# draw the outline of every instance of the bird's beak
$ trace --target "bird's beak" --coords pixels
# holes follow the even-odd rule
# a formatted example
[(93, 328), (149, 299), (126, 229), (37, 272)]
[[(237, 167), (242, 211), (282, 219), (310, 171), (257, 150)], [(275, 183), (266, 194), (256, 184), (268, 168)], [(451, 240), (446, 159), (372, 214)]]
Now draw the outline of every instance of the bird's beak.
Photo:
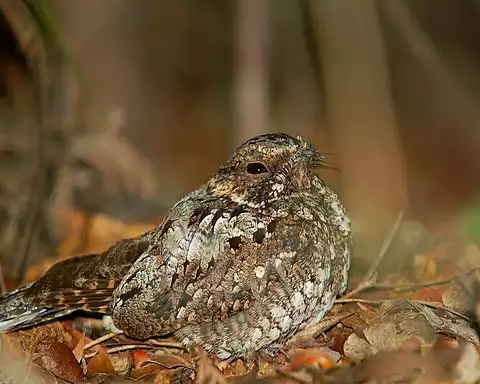
[(310, 170), (317, 166), (321, 163), (321, 158), (320, 154), (314, 147), (307, 143), (306, 143), (297, 160), (295, 166), (295, 170), (293, 174), (292, 182), (300, 189), (308, 189), (310, 186)]
[(304, 163), (307, 167), (314, 167), (320, 165), (322, 159), (320, 154), (316, 149), (316, 148), (309, 144), (306, 144), (304, 149), (303, 150), (302, 155), (302, 159)]

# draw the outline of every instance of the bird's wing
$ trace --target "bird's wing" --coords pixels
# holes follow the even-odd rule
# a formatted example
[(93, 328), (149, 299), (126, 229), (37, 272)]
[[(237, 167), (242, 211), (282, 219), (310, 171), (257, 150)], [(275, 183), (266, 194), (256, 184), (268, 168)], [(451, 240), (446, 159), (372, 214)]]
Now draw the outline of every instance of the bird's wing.
[[(193, 210), (187, 216), (171, 221), (170, 227), (166, 229), (158, 246), (140, 257), (116, 290), (113, 306), (113, 318), (116, 326), (133, 337), (146, 338), (175, 331), (188, 324), (209, 323), (230, 318), (265, 299), (273, 289), (283, 286), (287, 289), (278, 290), (278, 296), (270, 301), (288, 301), (288, 288), (293, 286), (292, 279), (298, 279), (298, 273), (290, 271), (296, 255), (289, 250), (303, 251), (298, 242), (300, 227), (296, 224), (291, 226), (285, 222), (277, 223), (268, 218), (260, 218), (251, 212), (233, 204)], [(271, 257), (283, 253), (287, 254), (282, 262), (287, 266), (274, 265)]]
[(67, 259), (56, 264), (39, 280), (8, 294), (0, 299), (0, 333), (38, 324), (47, 320), (68, 314), (76, 310), (80, 310), (103, 313), (108, 312), (109, 304), (114, 290), (120, 280), (127, 272), (133, 263), (149, 245), (149, 238), (145, 236), (122, 240), (100, 254), (93, 254)]

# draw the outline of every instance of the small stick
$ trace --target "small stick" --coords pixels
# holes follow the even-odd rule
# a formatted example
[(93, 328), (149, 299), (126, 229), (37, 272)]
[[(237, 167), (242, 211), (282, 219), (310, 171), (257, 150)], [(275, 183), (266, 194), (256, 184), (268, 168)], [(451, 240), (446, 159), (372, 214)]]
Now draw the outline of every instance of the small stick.
[(404, 214), (402, 210), (398, 215), (396, 220), (383, 244), (377, 257), (367, 273), (357, 287), (353, 290), (345, 295), (344, 298), (348, 298), (353, 296), (373, 286), (375, 281), (375, 275), (380, 264), (386, 255), (396, 235), (402, 221)]
[(356, 312), (351, 312), (343, 313), (322, 319), (319, 323), (308, 326), (304, 329), (298, 332), (292, 337), (286, 341), (285, 345), (288, 349), (305, 343), (311, 341), (317, 337), (318, 335), (339, 323), (354, 314)]
[(112, 332), (101, 337), (96, 339), (89, 343), (84, 346), (84, 351), (94, 346), (112, 338), (118, 335), (124, 334), (123, 333), (123, 331), (119, 331), (117, 332)]
[(420, 300), (411, 300), (412, 302), (427, 306), (436, 309), (442, 310), (446, 312), (448, 312), (457, 316), (470, 323), (471, 323), (471, 319), (470, 319), (465, 315), (453, 309), (446, 307), (440, 303)]
[[(155, 347), (156, 346), (149, 345), (139, 344), (141, 345), (135, 344), (129, 344), (127, 345), (121, 345), (116, 347), (108, 348), (106, 349), (107, 353), (114, 353), (132, 349), (154, 349)], [(87, 359), (94, 357), (98, 352), (99, 351), (95, 351), (93, 352), (84, 356)]]
[(398, 285), (394, 284), (383, 284), (381, 283), (377, 284), (373, 284), (370, 288), (374, 289), (383, 290), (393, 289), (394, 290), (406, 290), (418, 288), (428, 287), (447, 284), (453, 280), (457, 276), (452, 276), (454, 277), (439, 280), (437, 281), (433, 281), (421, 283), (402, 284)]
[[(373, 284), (370, 288), (374, 289), (383, 290), (393, 289), (394, 290), (404, 290), (442, 285), (447, 284), (458, 278), (463, 276), (467, 276), (480, 269), (480, 267), (475, 267), (464, 272), (459, 272), (449, 278), (442, 279), (440, 280), (420, 283), (402, 284), (391, 284), (377, 283)], [(463, 286), (463, 279), (458, 280)]]
[[(440, 303), (419, 300), (401, 299), (409, 302), (422, 305), (436, 309), (442, 310), (453, 314), (469, 322), (472, 321), (468, 317), (461, 313), (453, 309), (446, 307)], [(343, 299), (339, 299), (334, 303), (360, 303), (376, 305), (380, 305), (387, 301), (394, 300), (396, 299), (388, 299), (372, 300), (364, 299), (348, 298)]]

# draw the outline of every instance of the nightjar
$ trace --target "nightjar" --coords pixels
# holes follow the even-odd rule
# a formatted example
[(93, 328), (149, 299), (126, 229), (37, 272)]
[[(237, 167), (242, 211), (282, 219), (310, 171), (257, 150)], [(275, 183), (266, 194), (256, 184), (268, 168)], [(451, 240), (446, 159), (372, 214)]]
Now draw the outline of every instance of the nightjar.
[(346, 289), (350, 260), (350, 223), (339, 197), (315, 174), (315, 169), (322, 166), (322, 156), (314, 147), (301, 139), (282, 133), (272, 133), (254, 137), (239, 147), (208, 182), (176, 203), (158, 227), (136, 238), (123, 240), (101, 254), (66, 260), (52, 267), (42, 279), (9, 294), (0, 300), (0, 330), (6, 331), (32, 325), (79, 310), (111, 314), (115, 326), (134, 338), (143, 339), (172, 333), (186, 346), (198, 345), (222, 358), (245, 356), (260, 349), (268, 349), (281, 343), (297, 331), (320, 320), (332, 306), (337, 295)]

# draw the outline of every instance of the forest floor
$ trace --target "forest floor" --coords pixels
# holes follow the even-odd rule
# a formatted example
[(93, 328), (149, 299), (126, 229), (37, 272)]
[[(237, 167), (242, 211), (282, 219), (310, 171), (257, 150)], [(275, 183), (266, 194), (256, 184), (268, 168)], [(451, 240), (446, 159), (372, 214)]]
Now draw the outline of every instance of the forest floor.
[[(150, 383), (195, 382), (204, 384), (233, 382), (324, 383), (472, 383), (480, 381), (480, 341), (477, 321), (480, 315), (479, 292), (480, 249), (477, 245), (446, 239), (427, 240), (421, 250), (405, 247), (402, 241), (416, 234), (405, 234), (405, 228), (413, 226), (399, 217), (368, 271), (351, 277), (348, 292), (339, 299), (327, 317), (314, 327), (305, 329), (286, 342), (274, 357), (259, 352), (255, 361), (220, 361), (198, 349), (186, 350), (173, 339), (155, 340), (140, 342), (129, 339), (120, 333), (108, 333), (103, 319), (71, 318), (31, 329), (3, 335), (0, 341), (0, 382), (11, 383), (55, 382), (60, 383), (110, 383), (131, 382)], [(96, 215), (89, 222), (87, 247), (79, 248), (85, 238), (81, 212), (72, 213), (72, 232), (61, 245), (55, 258), (30, 267), (26, 274), (27, 282), (38, 278), (54, 263), (80, 251), (85, 253), (102, 251), (118, 239), (137, 235), (152, 227), (153, 223), (126, 225), (104, 215)]]

